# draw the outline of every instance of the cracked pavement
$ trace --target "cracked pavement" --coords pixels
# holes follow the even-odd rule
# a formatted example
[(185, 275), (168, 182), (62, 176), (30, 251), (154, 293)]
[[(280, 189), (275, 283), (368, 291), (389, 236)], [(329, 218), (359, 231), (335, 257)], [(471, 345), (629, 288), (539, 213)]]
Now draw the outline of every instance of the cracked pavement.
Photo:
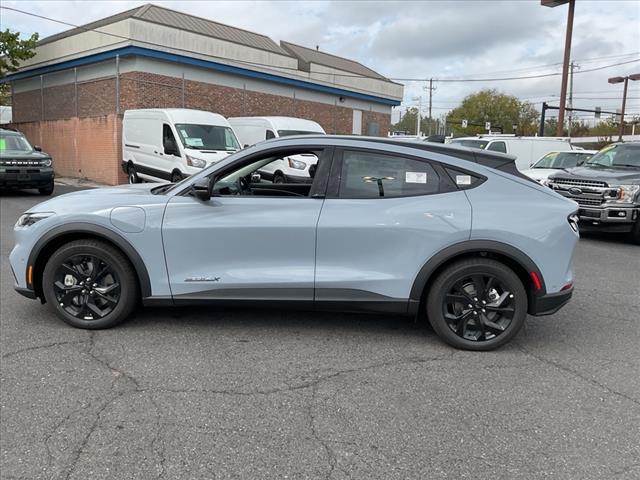
[[(19, 214), (43, 198), (25, 192), (0, 197), (0, 479), (222, 479), (226, 478), (357, 479), (490, 479), (562, 478), (567, 479), (638, 479), (640, 473), (640, 248), (608, 237), (582, 238), (575, 261), (578, 284), (573, 301), (553, 317), (529, 318), (524, 329), (509, 346), (493, 353), (458, 352), (442, 344), (430, 329), (401, 317), (223, 308), (145, 309), (125, 324), (110, 330), (90, 332), (67, 327), (44, 306), (15, 294), (7, 257), (12, 245), (11, 229)], [(76, 187), (57, 186), (57, 194)]]

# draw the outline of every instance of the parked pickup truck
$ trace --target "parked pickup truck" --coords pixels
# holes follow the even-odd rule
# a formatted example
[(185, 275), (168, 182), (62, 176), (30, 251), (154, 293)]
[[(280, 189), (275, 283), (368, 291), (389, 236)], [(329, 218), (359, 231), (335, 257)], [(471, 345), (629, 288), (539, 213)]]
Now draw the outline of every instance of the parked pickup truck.
[(555, 191), (579, 203), (579, 225), (581, 231), (597, 231), (621, 233), (628, 233), (634, 242), (640, 245), (640, 142), (613, 144), (601, 150), (582, 166), (561, 171), (550, 176), (547, 185)]

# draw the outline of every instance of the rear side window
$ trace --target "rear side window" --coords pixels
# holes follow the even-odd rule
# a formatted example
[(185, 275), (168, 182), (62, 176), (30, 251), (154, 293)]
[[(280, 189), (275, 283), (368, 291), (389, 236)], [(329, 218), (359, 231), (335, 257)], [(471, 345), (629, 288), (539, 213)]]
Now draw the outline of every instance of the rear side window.
[(444, 169), (458, 189), (467, 189), (472, 188), (480, 184), (484, 181), (484, 178), (475, 175), (471, 173), (460, 170), (454, 168), (448, 167)]
[(505, 142), (501, 141), (497, 141), (489, 144), (489, 146), (485, 149), (489, 150), (503, 153), (507, 153), (506, 145)]
[(354, 151), (344, 150), (343, 155), (339, 191), (339, 197), (344, 198), (364, 198), (395, 197), (424, 195), (438, 193), (440, 182), (440, 177), (428, 162), (399, 156), (360, 151)]
[(275, 138), (275, 134), (274, 132), (270, 130), (266, 130), (266, 134), (265, 138), (266, 140)]

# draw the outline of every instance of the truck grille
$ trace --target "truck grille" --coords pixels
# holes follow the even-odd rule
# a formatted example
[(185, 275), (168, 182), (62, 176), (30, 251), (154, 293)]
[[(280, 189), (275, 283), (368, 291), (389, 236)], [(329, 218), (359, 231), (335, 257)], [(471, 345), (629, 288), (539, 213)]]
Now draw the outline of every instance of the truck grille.
[(24, 167), (35, 166), (45, 166), (45, 160), (33, 160), (11, 159), (2, 159), (0, 162), (0, 166)]
[(605, 201), (605, 197), (612, 189), (608, 187), (607, 183), (595, 180), (586, 180), (563, 178), (554, 178), (550, 181), (549, 185), (554, 191), (576, 202), (580, 205), (589, 206), (599, 206)]

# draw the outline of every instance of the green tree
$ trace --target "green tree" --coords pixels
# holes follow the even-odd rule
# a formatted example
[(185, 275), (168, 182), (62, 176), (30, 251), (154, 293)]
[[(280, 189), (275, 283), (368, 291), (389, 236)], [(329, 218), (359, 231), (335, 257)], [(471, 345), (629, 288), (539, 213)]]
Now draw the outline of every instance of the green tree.
[[(17, 71), (21, 62), (31, 58), (35, 55), (35, 49), (39, 35), (36, 33), (32, 34), (30, 38), (24, 39), (20, 39), (20, 33), (11, 31), (7, 29), (0, 32), (0, 78), (4, 78), (8, 74)], [(6, 105), (10, 103), (10, 90), (8, 84), (2, 84), (0, 87), (0, 105)]]
[[(460, 106), (450, 111), (447, 115), (447, 122), (454, 133), (468, 135), (472, 135), (480, 133), (486, 133), (484, 126), (485, 122), (491, 122), (492, 130), (496, 127), (502, 127), (504, 133), (513, 133), (513, 125), (517, 126), (516, 133), (520, 135), (533, 135), (537, 131), (539, 114), (537, 110), (528, 102), (522, 102), (517, 97), (501, 93), (494, 89), (485, 89), (464, 98)], [(469, 122), (482, 124), (479, 126), (470, 125), (466, 128), (462, 128), (461, 121), (465, 119)]]
[[(412, 135), (415, 135), (417, 124), (416, 126), (418, 111), (417, 107), (410, 107), (403, 115), (402, 113), (401, 119), (395, 124), (391, 126), (391, 131), (405, 131)], [(421, 120), (421, 127), (420, 129), (422, 134), (428, 131), (428, 118), (422, 115)]]

